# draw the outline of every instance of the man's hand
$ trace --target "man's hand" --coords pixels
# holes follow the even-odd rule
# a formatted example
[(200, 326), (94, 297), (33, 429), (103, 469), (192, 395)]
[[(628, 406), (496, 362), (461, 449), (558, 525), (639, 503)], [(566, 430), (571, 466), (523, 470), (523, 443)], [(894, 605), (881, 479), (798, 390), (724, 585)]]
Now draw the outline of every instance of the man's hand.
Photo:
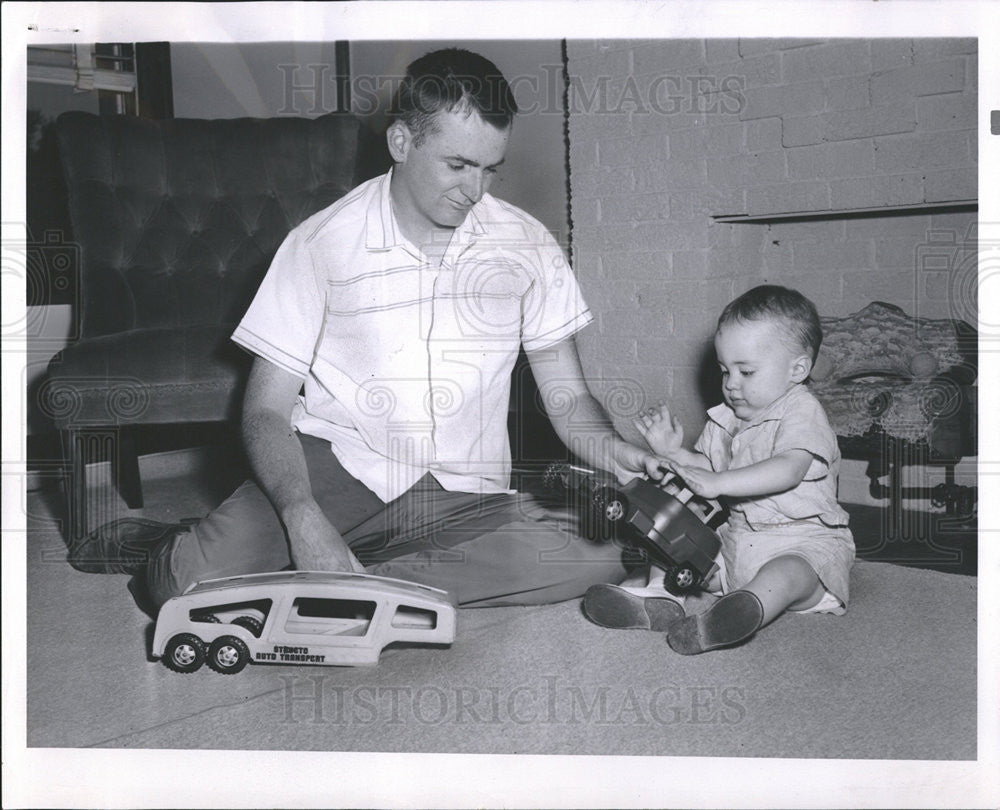
[(665, 474), (662, 460), (639, 447), (620, 440), (615, 447), (614, 472), (620, 483), (624, 484), (636, 477), (644, 474), (654, 480), (661, 480)]
[(634, 424), (655, 454), (670, 459), (682, 445), (684, 436), (683, 428), (676, 417), (672, 417), (666, 404), (662, 402), (655, 407), (650, 408), (643, 412), (634, 420)]
[(282, 516), (287, 530), (292, 560), (297, 570), (364, 572), (364, 567), (349, 548), (338, 531), (329, 521), (314, 502), (304, 502), (288, 509)]

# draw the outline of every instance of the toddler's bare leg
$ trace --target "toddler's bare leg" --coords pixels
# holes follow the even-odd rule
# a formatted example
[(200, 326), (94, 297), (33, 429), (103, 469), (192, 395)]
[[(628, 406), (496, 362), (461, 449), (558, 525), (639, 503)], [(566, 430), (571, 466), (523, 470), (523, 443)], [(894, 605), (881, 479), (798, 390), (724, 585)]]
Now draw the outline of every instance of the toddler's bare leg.
[(802, 610), (817, 604), (824, 594), (824, 587), (811, 565), (802, 557), (795, 555), (784, 555), (766, 563), (743, 589), (752, 593), (758, 598), (763, 609), (762, 626), (768, 624), (788, 609)]
[(628, 579), (620, 584), (621, 587), (635, 594), (645, 596), (665, 596), (665, 570), (651, 563), (645, 573)]

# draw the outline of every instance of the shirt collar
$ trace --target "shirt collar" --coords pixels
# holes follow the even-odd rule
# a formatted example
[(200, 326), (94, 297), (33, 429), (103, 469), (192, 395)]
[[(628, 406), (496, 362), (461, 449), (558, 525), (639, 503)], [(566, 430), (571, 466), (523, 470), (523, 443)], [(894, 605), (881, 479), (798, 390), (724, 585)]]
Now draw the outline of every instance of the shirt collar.
[(369, 202), (365, 223), (365, 245), (368, 250), (387, 250), (400, 243), (401, 239), (391, 208), (389, 190), (392, 174), (392, 169), (376, 181), (378, 185), (377, 190)]
[(747, 429), (769, 421), (780, 419), (787, 403), (791, 399), (799, 396), (803, 388), (803, 384), (795, 384), (791, 388), (749, 421), (745, 422), (737, 417), (731, 407), (724, 402), (708, 410), (707, 414), (709, 418), (732, 436)]
[[(390, 249), (407, 243), (399, 229), (391, 207), (390, 187), (393, 170), (391, 170), (377, 180), (378, 186), (377, 192), (370, 201), (366, 215), (365, 226), (365, 244), (367, 249), (375, 251)], [(487, 232), (483, 223), (484, 205), (487, 195), (470, 210), (464, 220), (456, 229), (451, 241), (453, 245), (464, 246)]]

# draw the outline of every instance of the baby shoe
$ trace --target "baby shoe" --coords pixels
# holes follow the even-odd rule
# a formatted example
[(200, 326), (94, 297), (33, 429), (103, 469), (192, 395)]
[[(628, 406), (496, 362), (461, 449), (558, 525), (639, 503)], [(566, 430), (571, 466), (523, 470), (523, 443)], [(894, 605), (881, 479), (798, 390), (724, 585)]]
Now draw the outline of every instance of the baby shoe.
[[(684, 618), (684, 609), (677, 601), (665, 596), (646, 596), (615, 585), (607, 584), (600, 584), (589, 587), (583, 599), (583, 609), (588, 618), (595, 623), (605, 627), (623, 629), (646, 629), (665, 633), (671, 626)], [(649, 589), (637, 589), (645, 591)]]
[(754, 634), (760, 627), (763, 621), (763, 607), (757, 596), (748, 591), (733, 591), (720, 599), (702, 614), (687, 617), (668, 628), (667, 642), (673, 650), (684, 655), (696, 654), (739, 643)]

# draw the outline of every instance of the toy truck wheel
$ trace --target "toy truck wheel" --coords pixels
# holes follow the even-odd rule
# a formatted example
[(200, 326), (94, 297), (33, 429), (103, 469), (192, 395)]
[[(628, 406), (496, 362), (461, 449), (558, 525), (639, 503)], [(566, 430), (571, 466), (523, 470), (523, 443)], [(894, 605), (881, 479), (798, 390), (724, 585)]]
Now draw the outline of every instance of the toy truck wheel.
[(263, 629), (263, 623), (254, 616), (244, 615), (239, 616), (232, 620), (232, 624), (245, 628), (259, 639)]
[(610, 523), (615, 523), (624, 518), (628, 505), (626, 499), (621, 494), (610, 488), (603, 488), (594, 495), (594, 509), (602, 518)]
[(601, 487), (592, 496), (590, 507), (586, 514), (584, 527), (587, 536), (599, 542), (606, 542), (615, 536), (615, 524), (624, 519), (628, 508), (628, 503), (624, 496), (611, 487)]
[(233, 636), (221, 636), (212, 642), (209, 648), (207, 657), (208, 665), (217, 672), (223, 674), (234, 674), (244, 669), (250, 659), (249, 649), (243, 641)]
[(683, 564), (678, 566), (674, 566), (667, 570), (665, 582), (669, 590), (681, 594), (686, 593), (694, 589), (698, 582), (698, 576), (690, 564)]
[(183, 673), (190, 673), (199, 669), (205, 661), (206, 654), (204, 644), (198, 637), (191, 634), (178, 634), (170, 639), (164, 651), (163, 660), (167, 667), (176, 672)]

